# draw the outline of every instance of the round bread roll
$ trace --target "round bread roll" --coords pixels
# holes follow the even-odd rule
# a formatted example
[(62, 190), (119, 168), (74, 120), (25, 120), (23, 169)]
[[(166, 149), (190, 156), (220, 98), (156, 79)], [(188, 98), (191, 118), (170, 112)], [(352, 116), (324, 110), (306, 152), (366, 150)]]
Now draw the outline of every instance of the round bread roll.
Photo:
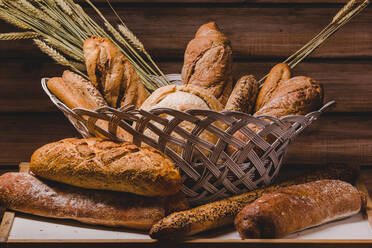
[[(176, 110), (183, 111), (190, 109), (198, 109), (219, 111), (223, 111), (223, 105), (208, 91), (200, 87), (192, 85), (169, 85), (160, 88), (153, 92), (145, 101), (140, 108), (147, 111), (157, 108), (171, 108)], [(200, 134), (200, 138), (214, 145), (219, 138), (207, 131), (205, 131)], [(196, 126), (190, 122), (184, 121), (178, 125), (189, 132)], [(180, 146), (169, 143), (167, 145), (172, 149), (180, 155), (183, 149)], [(156, 139), (159, 137), (151, 131), (147, 129), (144, 133), (152, 138)], [(180, 135), (172, 132), (172, 136), (176, 138), (183, 139)], [(222, 123), (215, 122), (215, 125), (223, 129)], [(162, 125), (156, 123), (156, 126), (162, 129)], [(172, 117), (164, 115), (164, 117), (169, 119)]]

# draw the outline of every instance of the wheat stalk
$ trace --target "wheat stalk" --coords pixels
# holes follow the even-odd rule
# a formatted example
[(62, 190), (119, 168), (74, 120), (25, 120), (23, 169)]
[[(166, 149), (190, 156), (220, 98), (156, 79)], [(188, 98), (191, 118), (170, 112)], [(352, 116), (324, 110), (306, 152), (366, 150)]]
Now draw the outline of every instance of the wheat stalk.
[[(354, 17), (363, 11), (369, 4), (369, 0), (350, 0), (333, 18), (331, 22), (317, 35), (311, 40), (301, 48), (285, 60), (283, 63), (287, 63), (290, 68), (294, 68), (307, 57), (315, 50), (319, 47), (331, 36), (347, 23)], [(259, 82), (261, 87), (267, 76), (266, 74)]]
[(64, 9), (65, 13), (71, 16), (73, 14), (72, 10), (67, 3), (63, 0), (55, 0), (56, 2), (62, 9), (63, 11)]
[(0, 19), (4, 20), (4, 21), (17, 27), (23, 29), (31, 29), (31, 27), (23, 22), (5, 12), (1, 12), (0, 10)]
[(145, 50), (143, 45), (139, 40), (127, 27), (122, 24), (120, 24), (117, 26), (119, 31), (126, 37), (129, 42), (141, 52), (144, 52)]
[(0, 40), (13, 40), (28, 39), (32, 39), (36, 38), (40, 36), (38, 33), (34, 32), (13, 32), (11, 33), (6, 33), (0, 34)]
[(34, 43), (39, 47), (39, 49), (53, 59), (54, 61), (63, 66), (69, 67), (78, 73), (85, 77), (87, 77), (79, 70), (66, 58), (56, 50), (50, 46), (49, 46), (43, 41), (39, 39), (33, 39)]

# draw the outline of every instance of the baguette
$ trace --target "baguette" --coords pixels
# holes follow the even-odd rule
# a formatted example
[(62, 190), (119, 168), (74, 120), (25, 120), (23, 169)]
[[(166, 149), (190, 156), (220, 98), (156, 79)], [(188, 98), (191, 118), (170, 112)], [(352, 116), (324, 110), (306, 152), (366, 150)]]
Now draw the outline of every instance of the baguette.
[(45, 145), (34, 152), (31, 158), (30, 169), (36, 175), (44, 178), (84, 188), (108, 190), (127, 192), (147, 196), (163, 196), (175, 194), (180, 190), (182, 184), (180, 174), (171, 160), (166, 156), (160, 152), (150, 147), (144, 147), (140, 148), (130, 143), (117, 143), (99, 138), (90, 138), (84, 139), (70, 138)]
[(338, 166), (336, 167), (328, 167), (296, 177), (296, 178), (284, 181), (282, 183), (265, 188), (256, 190), (237, 196), (203, 205), (189, 210), (173, 213), (161, 220), (152, 227), (149, 234), (153, 239), (167, 239), (171, 238), (178, 239), (182, 239), (195, 234), (223, 226), (233, 224), (234, 218), (246, 205), (251, 203), (264, 193), (268, 193), (276, 190), (282, 187), (324, 179), (337, 179), (349, 182), (354, 182), (357, 174), (357, 170), (346, 166)]
[(65, 219), (73, 219), (84, 223), (118, 227), (125, 227), (143, 230), (147, 230), (157, 221), (166, 215), (176, 210), (186, 209), (188, 206), (187, 202), (182, 194), (164, 198), (162, 197), (152, 198), (125, 193), (84, 189), (50, 181), (43, 181), (27, 173), (16, 173), (13, 172), (0, 175), (0, 201), (1, 205), (13, 210), (46, 217)]
[(320, 180), (303, 184), (286, 187), (271, 193), (265, 194), (252, 203), (243, 208), (236, 217), (234, 223), (242, 239), (251, 238), (272, 238), (281, 237), (308, 228), (339, 219), (354, 215), (360, 211), (366, 203), (366, 196), (355, 188), (350, 184), (339, 180)]
[(52, 78), (47, 82), (47, 86), (49, 90), (71, 109), (78, 108), (84, 108), (90, 110), (94, 110), (108, 105), (100, 93), (91, 83), (80, 76), (70, 71), (64, 71), (62, 78), (58, 77)]

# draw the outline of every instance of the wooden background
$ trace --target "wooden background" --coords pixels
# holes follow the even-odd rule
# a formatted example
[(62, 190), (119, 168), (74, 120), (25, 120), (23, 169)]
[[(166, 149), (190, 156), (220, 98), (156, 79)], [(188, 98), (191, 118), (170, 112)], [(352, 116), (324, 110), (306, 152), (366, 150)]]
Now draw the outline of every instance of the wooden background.
[[(142, 0), (110, 0), (129, 27), (143, 42), (165, 73), (180, 73), (185, 47), (201, 24), (210, 21), (215, 21), (227, 35), (231, 39), (234, 53), (234, 74), (236, 78), (245, 74), (254, 74), (259, 78), (269, 71), (270, 67), (298, 49), (322, 29), (342, 6), (343, 0), (302, 0), (298, 1), (282, 0), (256, 0), (252, 1), (238, 0), (162, 0), (158, 1)], [(325, 84), (326, 100), (337, 100), (337, 106), (323, 117), (309, 130), (296, 140), (290, 149), (286, 164), (299, 166), (338, 163), (358, 164), (364, 166), (372, 164), (372, 34), (372, 7), (368, 7), (362, 14), (348, 24), (329, 40), (308, 59), (294, 70), (294, 75), (306, 75), (314, 78)], [(60, 75), (63, 69), (41, 53), (30, 41), (1, 41), (0, 47), (0, 164), (5, 169), (27, 160), (35, 149), (43, 144), (67, 137), (78, 135), (62, 114), (51, 103), (41, 89), (40, 78)], [(104, 0), (96, 0), (97, 5), (110, 20), (114, 18)], [(16, 30), (11, 26), (0, 21), (0, 33)]]

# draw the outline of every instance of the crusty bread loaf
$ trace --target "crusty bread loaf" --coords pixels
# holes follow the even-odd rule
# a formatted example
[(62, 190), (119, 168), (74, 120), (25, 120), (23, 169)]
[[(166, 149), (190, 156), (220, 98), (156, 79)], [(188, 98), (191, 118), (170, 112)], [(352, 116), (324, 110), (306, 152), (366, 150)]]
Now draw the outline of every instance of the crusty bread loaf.
[[(95, 110), (102, 107), (108, 106), (106, 102), (100, 92), (88, 81), (79, 75), (73, 72), (69, 71), (64, 71), (62, 78), (55, 77), (47, 81), (47, 88), (67, 106), (72, 109), (77, 108), (82, 108), (90, 110)], [(126, 141), (132, 141), (132, 136), (123, 129), (118, 127), (116, 135), (120, 138)], [(96, 121), (96, 125), (106, 131), (108, 131), (108, 122), (100, 119)], [(102, 136), (99, 132), (95, 132), (95, 135), (100, 137)]]
[(206, 89), (220, 101), (224, 105), (225, 105), (232, 91), (232, 50), (229, 39), (222, 33), (214, 22), (210, 22), (201, 26), (197, 32), (194, 39), (190, 41), (186, 49), (184, 57), (184, 64), (182, 70), (182, 80), (185, 85), (195, 85)]
[(267, 104), (272, 97), (272, 95), (281, 83), (285, 82), (291, 78), (291, 73), (290, 69), (287, 64), (283, 63), (278, 63), (280, 64), (275, 65), (270, 71), (258, 94), (255, 108), (255, 112), (259, 110), (261, 108), (266, 104)]
[(350, 184), (339, 180), (321, 180), (313, 182), (286, 187), (270, 193), (265, 194), (252, 203), (243, 208), (235, 218), (235, 226), (239, 233), (242, 239), (251, 238), (272, 238), (284, 236), (294, 232), (353, 215), (359, 212), (365, 204), (366, 200), (365, 195), (359, 191)]
[(260, 108), (253, 116), (260, 116), (264, 115), (276, 117), (280, 117), (288, 115), (303, 115), (316, 110), (322, 106), (323, 100), (323, 89), (322, 85), (311, 78), (302, 76), (297, 76), (279, 84), (271, 96), (267, 103)]
[(148, 97), (148, 93), (144, 87), (141, 79), (132, 65), (129, 61), (113, 43), (109, 39), (92, 36), (85, 41), (84, 44), (83, 49), (86, 65), (88, 75), (94, 85), (100, 90), (111, 107), (116, 108), (126, 105), (133, 105), (137, 108), (139, 108), (144, 100)]
[(123, 79), (121, 84), (120, 107), (127, 105), (134, 105), (138, 109), (147, 98), (149, 95), (143, 84), (141, 79), (129, 61), (124, 57), (123, 60), (124, 72)]
[(108, 106), (104, 99), (100, 93), (91, 83), (80, 76), (70, 71), (65, 71), (62, 76), (62, 78), (58, 77), (52, 78), (47, 82), (47, 86), (49, 90), (65, 104), (71, 109), (76, 108), (84, 108), (90, 110), (94, 110), (101, 107)]
[[(194, 85), (168, 85), (160, 88), (154, 91), (146, 101), (142, 104), (141, 109), (148, 111), (157, 108), (169, 108), (181, 111), (185, 111), (189, 109), (196, 109), (220, 111), (223, 109), (222, 104), (207, 90)], [(198, 136), (202, 139), (213, 144), (217, 143), (218, 137), (213, 135), (208, 131), (204, 131)], [(184, 121), (178, 125), (189, 132), (196, 126), (190, 122)], [(178, 153), (182, 153), (182, 149), (178, 146), (170, 143), (168, 146)], [(150, 130), (145, 130), (145, 134), (157, 140), (158, 136)], [(171, 136), (184, 140), (184, 138), (174, 132)], [(220, 128), (224, 128), (220, 122), (212, 123)], [(156, 124), (160, 128), (164, 128), (160, 124)]]
[(89, 224), (96, 224), (110, 226), (134, 228), (135, 229), (148, 230), (157, 221), (173, 211), (185, 209), (189, 206), (183, 195), (179, 194), (165, 198), (161, 197), (151, 198), (127, 193), (108, 191), (91, 190), (79, 188), (60, 183), (38, 179), (34, 176), (27, 173), (5, 173), (0, 178), (0, 205), (16, 211), (47, 217), (66, 219), (72, 219)]
[(253, 110), (255, 105), (259, 87), (259, 85), (257, 81), (253, 75), (247, 75), (240, 78), (237, 82), (229, 98), (225, 107), (225, 110), (229, 110), (238, 111), (245, 113), (251, 114)]
[(350, 182), (354, 182), (357, 174), (357, 169), (346, 166), (329, 166), (319, 170), (314, 171), (266, 188), (256, 190), (236, 196), (207, 204), (188, 210), (173, 213), (161, 220), (152, 227), (150, 231), (150, 236), (155, 239), (182, 239), (195, 234), (205, 231), (224, 226), (233, 224), (234, 218), (238, 213), (242, 209), (248, 204), (250, 204), (264, 193), (268, 193), (276, 190), (282, 187), (324, 179), (338, 179)]
[(110, 106), (116, 108), (118, 104), (120, 92), (121, 83), (123, 79), (124, 71), (123, 60), (123, 56), (119, 49), (111, 42), (106, 38), (102, 38), (94, 36), (86, 40), (83, 47), (84, 55), (88, 75), (94, 86), (99, 89)]
[(30, 168), (33, 173), (41, 177), (84, 188), (110, 190), (128, 192), (140, 195), (151, 196), (162, 196), (176, 194), (180, 189), (182, 184), (179, 172), (169, 158), (160, 152), (152, 148), (148, 147), (140, 148), (130, 143), (116, 143), (98, 138), (76, 139), (78, 138), (70, 138), (45, 145), (34, 152), (31, 158)]

